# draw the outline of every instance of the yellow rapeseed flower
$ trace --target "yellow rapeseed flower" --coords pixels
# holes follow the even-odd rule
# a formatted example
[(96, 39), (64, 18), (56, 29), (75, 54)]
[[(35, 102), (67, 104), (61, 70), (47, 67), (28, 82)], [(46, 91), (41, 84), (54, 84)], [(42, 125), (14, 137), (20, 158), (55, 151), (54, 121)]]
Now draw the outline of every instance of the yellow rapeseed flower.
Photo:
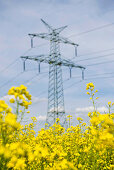
[(10, 99), (10, 103), (15, 103), (15, 100), (14, 99)]
[(111, 105), (111, 101), (110, 102), (109, 100), (108, 105)]
[(83, 119), (79, 117), (77, 117), (78, 122), (79, 121), (83, 121)]

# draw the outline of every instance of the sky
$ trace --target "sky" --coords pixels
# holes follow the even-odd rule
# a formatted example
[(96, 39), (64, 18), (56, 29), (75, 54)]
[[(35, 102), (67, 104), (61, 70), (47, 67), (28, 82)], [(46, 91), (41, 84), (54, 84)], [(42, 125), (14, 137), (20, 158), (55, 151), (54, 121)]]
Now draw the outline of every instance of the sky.
[(32, 100), (33, 104), (30, 108), (31, 113), (25, 116), (25, 121), (30, 120), (30, 116), (36, 116), (38, 119), (38, 127), (43, 127), (47, 115), (48, 89), (48, 70), (49, 66), (46, 64), (41, 64), (41, 74), (38, 73), (37, 63), (28, 61), (26, 63), (26, 72), (23, 72), (23, 63), (19, 56), (28, 55), (32, 55), (49, 54), (49, 42), (41, 39), (35, 39), (33, 49), (30, 48), (30, 38), (27, 33), (47, 33), (48, 31), (41, 21), (41, 18), (55, 28), (67, 25), (68, 27), (60, 34), (63, 36), (68, 38), (79, 45), (78, 50), (78, 56), (75, 58), (74, 48), (69, 45), (60, 44), (61, 56), (66, 59), (73, 59), (72, 61), (85, 67), (85, 80), (82, 82), (81, 69), (72, 69), (72, 79), (69, 78), (69, 68), (63, 68), (63, 76), (64, 98), (66, 115), (72, 114), (73, 118), (73, 123), (77, 124), (76, 117), (82, 117), (86, 122), (89, 120), (87, 116), (88, 111), (93, 109), (92, 104), (86, 92), (86, 84), (92, 81), (95, 85), (95, 88), (99, 90), (95, 97), (99, 97), (99, 98), (96, 104), (98, 111), (102, 112), (107, 111), (107, 105), (108, 101), (114, 102), (114, 37), (114, 0), (30, 0), (25, 0), (21, 1), (15, 0), (0, 0), (0, 97), (8, 102), (9, 98), (7, 92), (9, 88), (23, 84), (27, 86), (29, 91), (32, 96)]

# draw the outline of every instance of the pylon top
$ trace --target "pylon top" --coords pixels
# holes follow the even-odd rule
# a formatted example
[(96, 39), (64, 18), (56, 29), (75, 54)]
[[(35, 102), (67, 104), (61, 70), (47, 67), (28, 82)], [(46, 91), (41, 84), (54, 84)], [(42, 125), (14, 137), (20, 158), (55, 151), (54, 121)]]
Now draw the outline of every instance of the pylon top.
[(49, 32), (55, 32), (59, 34), (60, 32), (64, 30), (67, 26), (65, 26), (55, 29), (51, 27), (53, 26), (51, 26), (42, 19), (41, 20), (46, 27), (48, 28)]

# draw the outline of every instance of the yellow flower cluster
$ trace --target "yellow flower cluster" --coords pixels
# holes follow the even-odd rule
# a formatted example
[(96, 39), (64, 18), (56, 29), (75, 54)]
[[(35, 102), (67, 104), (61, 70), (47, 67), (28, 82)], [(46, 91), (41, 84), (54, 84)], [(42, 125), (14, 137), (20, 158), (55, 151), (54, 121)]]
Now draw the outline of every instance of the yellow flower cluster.
[[(20, 87), (13, 87), (8, 91), (8, 95), (10, 95), (13, 97), (10, 99), (10, 103), (16, 103), (17, 104), (17, 108), (16, 113), (18, 116), (19, 112), (19, 107), (24, 107), (24, 108), (23, 112), (21, 109), (20, 112), (22, 112), (22, 118), (23, 116), (24, 111), (25, 113), (25, 109), (28, 109), (28, 106), (32, 104), (31, 100), (31, 96), (27, 90), (27, 87), (23, 85), (20, 85)], [(29, 113), (29, 111), (26, 112)]]
[(12, 109), (6, 104), (4, 100), (0, 100), (0, 113), (7, 113), (12, 111)]
[(95, 86), (94, 85), (93, 83), (88, 83), (86, 87), (86, 90), (91, 89), (91, 92), (93, 90)]
[[(94, 113), (96, 110), (95, 105), (95, 101), (93, 100), (96, 100), (100, 97), (97, 97), (94, 99), (95, 94), (99, 91), (98, 90), (94, 90), (95, 87), (93, 83), (88, 83), (86, 86), (86, 90), (87, 90), (91, 91), (86, 93), (91, 96), (90, 99), (91, 100), (92, 100), (93, 105), (94, 109)], [(91, 113), (88, 114), (91, 115)], [(90, 117), (90, 116), (89, 115), (89, 117)]]
[[(113, 122), (114, 114), (110, 113), (105, 114), (101, 114), (98, 112), (94, 111), (91, 113), (89, 113), (90, 119), (90, 125), (86, 127), (86, 123), (83, 123), (83, 119), (78, 117), (79, 125), (75, 126), (70, 126), (70, 122), (68, 130), (64, 128), (60, 125), (60, 121), (58, 118), (55, 123), (52, 127), (47, 128), (43, 128), (38, 132), (37, 136), (34, 129), (36, 123), (36, 119), (34, 116), (32, 119), (34, 122), (24, 126), (21, 126), (19, 122), (17, 122), (16, 115), (12, 113), (8, 106), (2, 101), (0, 101), (0, 109), (2, 110), (0, 113), (0, 169), (2, 170), (6, 169), (23, 170), (58, 170), (91, 170), (89, 169), (98, 170), (106, 170), (110, 169), (110, 170), (114, 168), (113, 161), (113, 149), (114, 145), (113, 144), (114, 140), (113, 135), (114, 126)], [(14, 101), (18, 98), (20, 94), (19, 90), (17, 95), (16, 95)], [(15, 93), (11, 90), (8, 94), (15, 95)], [(73, 116), (69, 115), (68, 119), (69, 123), (72, 117)], [(13, 88), (14, 92), (17, 88)]]
[(28, 99), (31, 99), (31, 96), (27, 90), (27, 87), (23, 85), (20, 85), (20, 87), (12, 87), (8, 92), (9, 95), (15, 95), (15, 98), (20, 97), (20, 99), (24, 99), (22, 98), (24, 97), (20, 96), (24, 94)]

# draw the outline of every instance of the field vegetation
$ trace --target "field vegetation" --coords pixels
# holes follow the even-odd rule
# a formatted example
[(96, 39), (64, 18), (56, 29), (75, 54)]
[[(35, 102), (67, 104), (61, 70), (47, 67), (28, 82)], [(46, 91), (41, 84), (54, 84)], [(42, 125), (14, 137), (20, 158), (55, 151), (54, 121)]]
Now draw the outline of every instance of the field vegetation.
[[(109, 110), (108, 113), (104, 113), (102, 114), (97, 111), (95, 104), (98, 98), (96, 96), (97, 91), (93, 83), (88, 83), (86, 87), (87, 95), (90, 96), (90, 100), (92, 101), (94, 108), (93, 112), (89, 112), (88, 115), (90, 118), (90, 124), (86, 125), (83, 121), (83, 119), (78, 117), (77, 119), (79, 123), (75, 126), (71, 126), (70, 123), (72, 116), (70, 115), (67, 117), (69, 126), (67, 130), (60, 125), (58, 118), (53, 126), (48, 128), (48, 124), (47, 127), (41, 129), (38, 133), (38, 135), (35, 134), (34, 128), (37, 121), (35, 117), (31, 118), (33, 122), (27, 125), (21, 125), (21, 121), (23, 118), (24, 114), (29, 113), (28, 108), (32, 103), (31, 100), (31, 96), (24, 85), (17, 87), (13, 87), (8, 91), (8, 95), (11, 95), (10, 103), (14, 103), (16, 106), (16, 110), (12, 112), (12, 108), (7, 105), (4, 100), (0, 100), (0, 169), (3, 170), (11, 169), (20, 170), (58, 170), (106, 170), (114, 168), (113, 161), (113, 147), (114, 137), (113, 139), (114, 126), (113, 121), (114, 115), (111, 111), (112, 106), (113, 108), (114, 103), (108, 102), (108, 106)], [(21, 116), (20, 120), (18, 119), (19, 115)]]

